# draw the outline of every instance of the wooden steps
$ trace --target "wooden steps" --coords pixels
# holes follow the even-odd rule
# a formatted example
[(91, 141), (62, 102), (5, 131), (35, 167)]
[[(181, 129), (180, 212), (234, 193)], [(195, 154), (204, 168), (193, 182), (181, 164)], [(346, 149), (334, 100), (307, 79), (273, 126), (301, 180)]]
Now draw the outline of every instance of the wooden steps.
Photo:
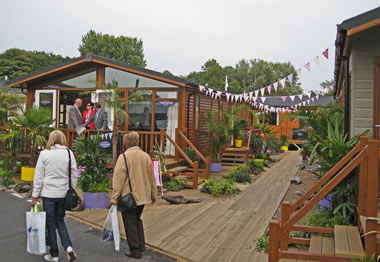
[(227, 166), (231, 166), (243, 164), (245, 163), (245, 156), (244, 154), (234, 153), (223, 153), (222, 158), (222, 165)]
[[(360, 257), (365, 255), (360, 236), (357, 226), (344, 226), (336, 225), (334, 228), (334, 237), (330, 237), (312, 236), (310, 241), (309, 252), (308, 254), (313, 255), (326, 255), (349, 259), (346, 261), (351, 261), (354, 259), (360, 259)], [(289, 262), (312, 261), (319, 261), (317, 260), (281, 259), (280, 262)], [(289, 250), (290, 251), (302, 252), (290, 247)]]
[(174, 167), (172, 168), (167, 170), (168, 173), (177, 173), (185, 171), (188, 169), (186, 166), (176, 166), (178, 167)]

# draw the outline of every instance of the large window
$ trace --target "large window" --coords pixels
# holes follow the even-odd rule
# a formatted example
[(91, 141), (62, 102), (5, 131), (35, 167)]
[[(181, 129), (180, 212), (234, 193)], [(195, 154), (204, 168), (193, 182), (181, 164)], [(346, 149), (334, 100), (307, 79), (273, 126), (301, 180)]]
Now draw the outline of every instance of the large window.
[(265, 122), (270, 125), (279, 125), (279, 114), (277, 113), (266, 113), (265, 116)]
[(120, 70), (109, 67), (108, 67), (106, 68), (105, 69), (105, 83), (109, 83), (112, 79), (116, 80), (118, 83), (119, 87), (142, 88), (175, 88), (179, 86), (177, 86), (145, 77)]
[(152, 91), (148, 90), (131, 90), (128, 94), (128, 111), (129, 115), (128, 120), (128, 130), (143, 131), (152, 131), (151, 119), (152, 121)]
[(67, 87), (86, 88), (95, 88), (96, 72), (94, 71), (80, 76), (79, 76), (60, 82), (62, 83), (57, 83), (56, 85), (60, 87)]

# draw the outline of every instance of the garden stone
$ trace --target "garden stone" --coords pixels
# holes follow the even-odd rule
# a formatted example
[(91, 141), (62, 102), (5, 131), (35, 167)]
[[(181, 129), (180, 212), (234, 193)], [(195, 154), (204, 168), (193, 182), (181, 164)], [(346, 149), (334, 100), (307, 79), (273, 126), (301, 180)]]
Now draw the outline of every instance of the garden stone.
[(188, 197), (186, 198), (180, 195), (173, 196), (169, 195), (164, 195), (162, 198), (169, 202), (171, 204), (180, 204), (195, 203), (199, 203), (204, 200), (202, 199), (192, 197)]
[(301, 178), (297, 175), (295, 176), (294, 177), (291, 181), (291, 183), (297, 184), (301, 184), (302, 182)]
[(31, 190), (32, 188), (32, 184), (28, 182), (23, 182), (18, 184), (14, 187), (14, 191), (18, 193), (25, 193)]
[(296, 191), (295, 194), (298, 195), (302, 196), (306, 194), (305, 193), (304, 191)]
[(270, 157), (269, 160), (271, 162), (276, 162), (280, 161), (280, 157)]

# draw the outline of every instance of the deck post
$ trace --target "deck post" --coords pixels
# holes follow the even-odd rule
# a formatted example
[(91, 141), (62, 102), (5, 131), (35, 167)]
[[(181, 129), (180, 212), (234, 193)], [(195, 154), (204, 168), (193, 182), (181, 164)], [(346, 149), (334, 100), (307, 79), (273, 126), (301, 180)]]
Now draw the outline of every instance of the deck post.
[(205, 179), (209, 179), (210, 177), (210, 163), (211, 161), (209, 156), (206, 157), (205, 166), (205, 170), (206, 168), (205, 175)]
[[(179, 141), (178, 128), (176, 128), (175, 131), (175, 138), (174, 142), (179, 145), (180, 145)], [(179, 160), (179, 154), (177, 150), (175, 150), (175, 161), (178, 162)]]
[(271, 262), (278, 262), (279, 260), (279, 237), (278, 239), (279, 233), (279, 222), (274, 220), (271, 220), (269, 224), (269, 248), (268, 261)]
[[(378, 181), (378, 164), (379, 166), (378, 157), (378, 140), (368, 140), (368, 162), (367, 175), (368, 173), (367, 182), (367, 212), (366, 217), (377, 217), (377, 203)], [(372, 233), (365, 236), (365, 253), (370, 256), (376, 252), (376, 234)], [(366, 225), (366, 231), (369, 232), (373, 231), (377, 231), (377, 222), (373, 220), (367, 220)]]
[[(290, 202), (283, 202), (281, 206), (281, 225), (283, 225), (289, 220), (291, 212), (290, 207)], [(280, 249), (283, 250), (288, 250), (289, 234), (289, 230), (282, 232), (281, 241), (281, 245)]]
[(160, 133), (161, 147), (161, 151), (164, 152), (165, 152), (165, 129), (160, 129)]
[(194, 174), (193, 172), (193, 189), (197, 189), (198, 187), (198, 167), (199, 163), (198, 161), (194, 161), (193, 170)]
[[(359, 172), (359, 182), (358, 203), (358, 217), (362, 216), (366, 216), (367, 211), (366, 207), (367, 195), (367, 189), (366, 191), (367, 185), (367, 181), (368, 163), (368, 159), (366, 159), (360, 163)], [(360, 137), (360, 143), (364, 145), (368, 144), (368, 137)], [(359, 218), (359, 222), (360, 224), (360, 220)]]

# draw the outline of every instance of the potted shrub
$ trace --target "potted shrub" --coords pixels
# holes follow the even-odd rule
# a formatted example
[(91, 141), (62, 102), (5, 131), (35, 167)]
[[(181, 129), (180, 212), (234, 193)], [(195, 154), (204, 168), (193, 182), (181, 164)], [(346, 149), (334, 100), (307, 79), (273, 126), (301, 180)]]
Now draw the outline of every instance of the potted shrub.
[(215, 116), (219, 115), (214, 111), (210, 109), (206, 111), (206, 115), (204, 119), (207, 125), (208, 131), (204, 133), (209, 138), (210, 144), (210, 155), (211, 161), (210, 168), (210, 172), (216, 173), (221, 172), (221, 162), (220, 162), (222, 150), (228, 140), (230, 136), (228, 125), (228, 119), (226, 115), (222, 115), (222, 119), (219, 119)]
[(234, 146), (238, 148), (242, 147), (243, 140), (245, 136), (245, 128), (246, 128), (248, 124), (246, 119), (242, 119), (240, 118), (233, 122), (231, 129), (231, 135), (235, 138), (234, 142)]
[(42, 107), (38, 108), (37, 107), (33, 107), (25, 111), (20, 115), (15, 116), (8, 124), (8, 125), (12, 131), (10, 133), (3, 137), (3, 140), (11, 141), (17, 139), (24, 138), (26, 142), (26, 146), (29, 147), (30, 151), (29, 166), (23, 166), (21, 170), (21, 180), (26, 181), (33, 181), (35, 169), (36, 164), (38, 159), (39, 151), (45, 147), (49, 133), (52, 129), (50, 126), (54, 121), (51, 116), (51, 111), (47, 108)]
[(101, 133), (96, 134), (98, 135), (88, 138), (83, 134), (74, 141), (74, 147), (77, 158), (77, 165), (83, 167), (83, 171), (78, 179), (78, 185), (83, 191), (84, 208), (97, 209), (109, 208), (109, 193), (111, 190), (111, 186), (112, 180), (109, 176), (110, 170), (106, 165), (111, 162), (111, 155), (106, 152), (108, 151), (99, 145), (101, 141)]
[(281, 149), (285, 151), (289, 151), (288, 150), (289, 143), (287, 139), (287, 135), (281, 135)]

